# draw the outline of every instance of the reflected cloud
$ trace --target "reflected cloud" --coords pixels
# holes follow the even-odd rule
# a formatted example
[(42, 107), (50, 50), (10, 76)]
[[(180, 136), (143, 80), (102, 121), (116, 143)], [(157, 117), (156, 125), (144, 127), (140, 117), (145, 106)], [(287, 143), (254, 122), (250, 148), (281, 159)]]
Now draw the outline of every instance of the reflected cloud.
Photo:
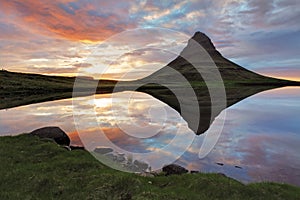
[[(244, 182), (263, 181), (269, 181), (284, 182), (299, 185), (300, 167), (299, 145), (300, 141), (299, 128), (299, 109), (300, 91), (299, 87), (286, 87), (263, 92), (250, 97), (228, 108), (225, 119), (221, 114), (217, 117), (208, 131), (202, 135), (196, 137), (190, 147), (186, 151), (185, 147), (190, 139), (191, 141), (195, 135), (188, 127), (177, 112), (163, 103), (146, 94), (138, 92), (125, 92), (113, 94), (102, 94), (89, 97), (80, 97), (76, 98), (80, 103), (75, 105), (80, 112), (81, 126), (76, 129), (74, 124), (72, 99), (68, 99), (24, 106), (0, 111), (0, 119), (1, 135), (14, 135), (33, 130), (45, 126), (59, 126), (70, 136), (73, 145), (79, 146), (83, 144), (87, 145), (91, 151), (98, 148), (108, 146), (104, 143), (99, 142), (99, 135), (102, 131), (105, 135), (117, 148), (112, 150), (111, 159), (116, 159), (115, 155), (121, 155), (122, 162), (129, 159), (134, 163), (135, 159), (145, 164), (151, 164), (152, 169), (158, 169), (174, 160), (180, 165), (190, 170), (223, 173)], [(218, 143), (206, 158), (199, 159), (198, 155), (205, 135), (222, 125), (222, 120), (226, 121)], [(147, 138), (139, 138), (143, 133), (149, 134)], [(146, 159), (145, 153), (158, 152), (154, 154), (149, 154)], [(165, 110), (166, 116), (161, 115), (161, 110)], [(171, 146), (167, 149), (163, 149), (167, 144)], [(20, 126), (19, 121), (27, 122)], [(182, 151), (186, 152), (178, 158)], [(123, 152), (132, 152), (130, 155)], [(131, 97), (129, 102), (127, 97)], [(144, 169), (145, 165), (140, 165)]]

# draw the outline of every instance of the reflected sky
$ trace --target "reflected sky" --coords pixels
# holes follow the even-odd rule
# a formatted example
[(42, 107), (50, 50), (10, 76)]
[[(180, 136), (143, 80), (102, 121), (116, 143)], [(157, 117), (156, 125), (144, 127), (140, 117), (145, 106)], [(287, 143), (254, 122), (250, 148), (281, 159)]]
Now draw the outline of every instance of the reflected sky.
[[(14, 135), (30, 131), (45, 126), (59, 126), (70, 136), (73, 145), (83, 145), (77, 134), (80, 131), (80, 137), (89, 150), (105, 146), (98, 139), (100, 129), (112, 143), (119, 148), (114, 150), (119, 153), (126, 152), (131, 152), (135, 155), (135, 159), (148, 163), (155, 169), (162, 166), (162, 160), (166, 164), (177, 159), (177, 163), (189, 169), (207, 172), (219, 172), (244, 182), (263, 181), (270, 181), (283, 182), (300, 185), (300, 130), (300, 108), (299, 104), (300, 96), (300, 87), (287, 87), (263, 92), (248, 98), (228, 108), (225, 116), (221, 114), (213, 123), (209, 130), (203, 135), (197, 136), (189, 129), (186, 123), (177, 112), (165, 104), (147, 94), (136, 92), (126, 92), (111, 94), (99, 95), (77, 98), (79, 103), (72, 105), (72, 99), (61, 100), (30, 105), (4, 110), (0, 110), (0, 135)], [(213, 134), (215, 128), (220, 128), (223, 121), (225, 122), (221, 136), (217, 144), (207, 157), (199, 159), (199, 151), (205, 136)], [(80, 116), (80, 126), (75, 127), (73, 115), (74, 105), (79, 112), (75, 113)], [(159, 152), (146, 158), (141, 155), (152, 152)], [(170, 144), (168, 149), (163, 148), (168, 144)], [(188, 145), (193, 141), (192, 146)]]
[[(268, 91), (250, 97), (234, 105), (227, 109), (225, 123), (223, 131), (218, 143), (210, 154), (206, 158), (199, 160), (195, 153), (199, 147), (200, 142), (196, 139), (191, 148), (192, 150), (186, 153), (177, 163), (185, 165), (196, 170), (200, 167), (201, 171), (212, 172), (217, 171), (246, 182), (255, 181), (268, 181), (285, 182), (300, 185), (300, 156), (298, 152), (300, 152), (300, 118), (299, 114), (300, 110), (299, 102), (300, 98), (300, 88), (287, 87)], [(218, 117), (212, 125), (210, 129), (216, 126), (219, 120), (223, 120)], [(217, 165), (222, 162), (223, 166)]]

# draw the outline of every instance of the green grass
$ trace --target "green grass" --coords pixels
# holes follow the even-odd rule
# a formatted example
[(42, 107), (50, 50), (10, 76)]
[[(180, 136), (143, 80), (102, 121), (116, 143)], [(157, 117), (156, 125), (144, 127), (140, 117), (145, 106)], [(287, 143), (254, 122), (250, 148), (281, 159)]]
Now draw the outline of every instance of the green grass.
[[(0, 70), (0, 109), (8, 108), (35, 103), (55, 100), (68, 98), (72, 98), (73, 87), (75, 81), (75, 77), (49, 76), (34, 74), (19, 73)], [(79, 83), (82, 96), (94, 94), (94, 87), (98, 84), (98, 80), (94, 80), (85, 78), (81, 78), (76, 80), (78, 84)], [(101, 84), (101, 89), (111, 91), (116, 82), (107, 80), (101, 80), (99, 84)]]
[(87, 152), (83, 150), (79, 150), (69, 151), (52, 142), (39, 139), (39, 138), (27, 135), (10, 137), (0, 137), (0, 199), (112, 199), (299, 199), (300, 195), (300, 188), (283, 184), (267, 183), (260, 183), (245, 185), (232, 179), (216, 174), (187, 174), (179, 176), (172, 176), (144, 177), (114, 170), (103, 165)]

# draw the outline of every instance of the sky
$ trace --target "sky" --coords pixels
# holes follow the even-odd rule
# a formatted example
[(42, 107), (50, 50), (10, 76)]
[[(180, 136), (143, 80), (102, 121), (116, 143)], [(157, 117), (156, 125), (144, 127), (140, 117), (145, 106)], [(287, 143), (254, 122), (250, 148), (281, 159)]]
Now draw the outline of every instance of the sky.
[[(42, 1), (26, 0), (21, 1), (11, 0), (0, 0), (0, 66), (6, 70), (21, 72), (68, 76), (76, 76), (79, 72), (84, 71), (85, 75), (97, 78), (97, 74), (104, 78), (122, 79), (123, 75), (129, 71), (134, 72), (128, 77), (132, 79), (144, 77), (170, 62), (184, 48), (188, 39), (197, 31), (203, 32), (210, 37), (218, 50), (227, 58), (246, 68), (266, 75), (295, 80), (300, 80), (300, 27), (299, 23), (300, 15), (300, 2), (296, 0), (219, 0), (159, 1), (151, 0), (131, 1), (77, 0), (46, 0)], [(174, 31), (174, 36), (169, 32), (159, 31), (155, 33), (142, 31), (146, 28), (165, 29)]]

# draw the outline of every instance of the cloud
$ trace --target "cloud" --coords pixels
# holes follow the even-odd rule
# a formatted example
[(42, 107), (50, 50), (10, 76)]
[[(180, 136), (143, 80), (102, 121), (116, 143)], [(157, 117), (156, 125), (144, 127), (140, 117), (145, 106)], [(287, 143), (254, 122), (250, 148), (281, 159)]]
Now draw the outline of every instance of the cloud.
[(30, 71), (34, 71), (35, 73), (44, 74), (70, 74), (70, 72), (76, 73), (78, 69), (74, 67), (73, 69), (73, 67), (57, 68), (53, 69), (53, 67), (43, 67), (33, 66), (29, 66), (26, 68)]
[(81, 1), (77, 2), (67, 1), (47, 0), (42, 2), (30, 0), (21, 1), (7, 1), (9, 0), (1, 2), (2, 11), (10, 15), (14, 15), (19, 24), (23, 23), (31, 28), (36, 32), (49, 35), (52, 33), (67, 39), (76, 40), (101, 41), (114, 34), (122, 31), (128, 28), (134, 28), (135, 26), (129, 19), (127, 15), (128, 5), (121, 2), (118, 3), (124, 6), (116, 6), (112, 3), (92, 1)]
[[(299, 184), (299, 179), (296, 178), (299, 174), (297, 170), (293, 170), (299, 167), (299, 164), (294, 161), (298, 159), (297, 154), (297, 143), (298, 139), (294, 139), (288, 138), (283, 139), (281, 135), (277, 136), (259, 135), (260, 136), (252, 137), (248, 138), (241, 141), (241, 146), (238, 151), (243, 155), (242, 165), (251, 166), (251, 170), (248, 171), (249, 175), (253, 177), (257, 180), (264, 180), (280, 182), (287, 182), (295, 184)], [(291, 165), (287, 165), (287, 163), (294, 163)], [(275, 177), (274, 174), (278, 174)]]
[[(297, 0), (273, 0), (267, 1), (251, 0), (247, 1), (239, 0), (221, 0), (159, 1), (154, 0), (144, 1), (118, 1), (74, 0), (51, 0), (40, 1), (26, 0), (22, 1), (10, 0), (2, 0), (0, 4), (0, 30), (1, 64), (15, 71), (27, 71), (26, 67), (38, 64), (30, 62), (31, 59), (48, 59), (48, 62), (40, 62), (36, 68), (52, 69), (51, 74), (58, 68), (70, 68), (69, 74), (75, 73), (77, 69), (72, 67), (84, 62), (93, 47), (89, 42), (101, 42), (120, 32), (134, 28), (157, 27), (168, 28), (191, 36), (197, 31), (203, 31), (209, 36), (224, 56), (252, 70), (257, 70), (261, 68), (279, 66), (274, 63), (281, 63), (285, 61), (281, 67), (291, 67), (291, 61), (296, 68), (300, 62), (297, 53), (300, 47), (299, 35), (300, 29), (298, 21), (300, 15), (299, 4)], [(168, 44), (177, 43), (177, 48), (182, 47), (182, 41), (171, 41), (174, 35), (163, 35), (159, 31), (150, 37), (144, 33), (140, 35), (133, 34), (125, 38), (119, 38), (117, 44), (112, 44), (124, 49), (130, 45), (126, 56), (133, 60), (143, 60), (146, 66), (150, 66), (150, 56), (147, 52), (140, 55), (133, 51), (136, 43), (145, 44), (145, 48), (154, 47), (162, 47), (168, 39)], [(109, 54), (115, 54), (117, 50), (112, 50), (100, 58), (102, 67), (117, 59)], [(168, 60), (168, 56), (163, 54), (153, 57), (159, 61)], [(149, 70), (140, 70), (135, 77), (143, 77)], [(123, 72), (131, 68), (124, 66)], [(107, 77), (112, 72), (107, 72)]]
[(90, 67), (93, 65), (89, 63), (76, 63), (78, 64), (74, 64), (73, 66), (79, 68), (77, 67), (83, 68)]

